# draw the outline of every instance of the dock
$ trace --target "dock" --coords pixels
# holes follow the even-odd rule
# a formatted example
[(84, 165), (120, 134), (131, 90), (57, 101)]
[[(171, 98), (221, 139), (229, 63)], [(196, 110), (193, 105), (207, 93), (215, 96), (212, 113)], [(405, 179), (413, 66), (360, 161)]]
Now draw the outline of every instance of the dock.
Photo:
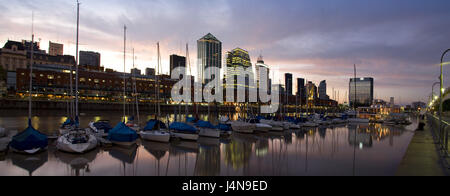
[(449, 176), (449, 169), (444, 166), (443, 161), (439, 154), (438, 147), (435, 143), (431, 130), (430, 126), (426, 125), (424, 131), (416, 131), (401, 162), (396, 173), (396, 176)]

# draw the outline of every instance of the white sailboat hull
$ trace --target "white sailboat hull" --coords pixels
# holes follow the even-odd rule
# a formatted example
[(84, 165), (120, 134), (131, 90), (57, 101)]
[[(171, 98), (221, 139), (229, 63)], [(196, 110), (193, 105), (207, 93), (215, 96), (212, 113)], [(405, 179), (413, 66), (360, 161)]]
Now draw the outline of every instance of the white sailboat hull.
[(239, 122), (235, 121), (237, 122), (232, 122), (231, 124), (233, 131), (241, 133), (253, 133), (256, 128), (256, 125), (248, 123), (243, 122)]
[(256, 129), (254, 130), (261, 132), (270, 132), (268, 131), (272, 130), (273, 127), (271, 125), (260, 123), (256, 123), (255, 126), (256, 124)]
[(152, 141), (161, 142), (165, 142), (165, 143), (170, 141), (170, 133), (169, 133), (165, 131), (141, 131), (140, 134), (141, 138), (145, 140)]
[(204, 128), (198, 128), (199, 130), (199, 136), (208, 137), (216, 138), (220, 138), (220, 131), (216, 129)]
[(69, 134), (64, 134), (66, 135), (61, 136), (58, 138), (56, 147), (58, 150), (70, 153), (83, 153), (88, 152), (92, 150), (97, 147), (98, 142), (95, 136), (91, 134), (89, 134), (89, 138), (87, 142), (86, 143), (72, 144), (69, 140)]

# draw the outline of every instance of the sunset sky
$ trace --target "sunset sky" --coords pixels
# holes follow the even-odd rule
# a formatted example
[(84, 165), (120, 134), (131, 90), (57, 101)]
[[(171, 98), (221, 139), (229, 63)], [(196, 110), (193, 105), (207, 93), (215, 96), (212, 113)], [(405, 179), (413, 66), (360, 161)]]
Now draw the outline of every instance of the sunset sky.
[[(123, 24), (128, 26), (127, 39), (128, 50), (127, 71), (132, 67), (131, 49), (135, 48), (137, 68), (156, 67), (156, 44), (159, 40), (161, 45), (163, 72), (169, 73), (169, 54), (185, 54), (185, 44), (189, 43), (191, 66), (195, 73), (197, 62), (197, 49), (196, 40), (210, 32), (223, 42), (223, 53), (238, 47), (248, 50), (253, 64), (261, 53), (264, 57), (265, 62), (282, 73), (289, 72), (293, 73), (295, 78), (300, 77), (311, 80), (317, 84), (322, 80), (327, 80), (329, 97), (333, 97), (332, 88), (339, 92), (339, 101), (344, 103), (349, 80), (353, 75), (353, 64), (357, 65), (359, 77), (373, 77), (375, 81), (375, 97), (389, 101), (389, 97), (395, 97), (397, 103), (408, 104), (414, 101), (427, 101), (433, 83), (438, 81), (440, 57), (445, 49), (450, 48), (450, 1), (446, 0), (313, 0), (129, 0), (82, 0), (80, 10), (80, 49), (101, 52), (103, 66), (123, 72)], [(18, 1), (0, 0), (0, 46), (8, 40), (31, 39), (31, 14), (34, 10), (34, 24), (36, 37), (41, 40), (41, 48), (47, 50), (49, 41), (64, 43), (64, 54), (75, 55), (76, 0), (24, 0)], [(450, 68), (446, 68), (447, 79), (445, 85), (450, 86)], [(445, 60), (450, 62), (450, 54)]]

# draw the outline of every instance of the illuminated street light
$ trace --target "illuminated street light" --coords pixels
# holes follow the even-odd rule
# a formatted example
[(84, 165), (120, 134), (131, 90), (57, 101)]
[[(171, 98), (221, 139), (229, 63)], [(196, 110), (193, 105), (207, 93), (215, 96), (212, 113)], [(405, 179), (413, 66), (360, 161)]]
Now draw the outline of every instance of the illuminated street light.
[(440, 94), (439, 117), (439, 124), (440, 130), (439, 139), (441, 139), (442, 125), (442, 121), (443, 103), (443, 94), (445, 91), (443, 87), (443, 62), (445, 54), (450, 51), (450, 49), (446, 49), (448, 50), (445, 50), (441, 57), (440, 75), (440, 90), (441, 88)]

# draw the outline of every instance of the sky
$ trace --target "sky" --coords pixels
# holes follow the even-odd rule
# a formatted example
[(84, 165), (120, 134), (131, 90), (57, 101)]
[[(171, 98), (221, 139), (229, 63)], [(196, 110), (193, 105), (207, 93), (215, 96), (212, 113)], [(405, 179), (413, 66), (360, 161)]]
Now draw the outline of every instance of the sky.
[[(131, 50), (135, 50), (135, 66), (143, 71), (147, 67), (156, 67), (157, 54), (156, 43), (160, 41), (163, 72), (169, 73), (169, 55), (174, 54), (186, 55), (185, 44), (189, 43), (189, 51), (192, 73), (196, 74), (197, 60), (197, 40), (208, 33), (215, 35), (223, 44), (223, 53), (239, 47), (249, 51), (253, 64), (259, 55), (263, 55), (265, 63), (278, 73), (275, 80), (282, 81), (281, 75), (286, 72), (293, 73), (294, 78), (301, 77), (318, 84), (321, 80), (326, 80), (328, 86), (327, 93), (332, 98), (338, 99), (340, 103), (346, 101), (349, 79), (353, 77), (353, 64), (357, 65), (357, 77), (374, 77), (374, 98), (388, 100), (394, 96), (397, 104), (410, 104), (414, 101), (428, 101), (432, 84), (438, 81), (440, 59), (443, 52), (450, 47), (450, 1), (445, 0), (266, 0), (80, 0), (80, 50), (96, 51), (101, 53), (103, 66), (123, 72), (123, 26), (127, 25), (127, 59), (126, 68), (128, 72), (133, 67)], [(32, 12), (34, 12), (34, 32), (41, 44), (41, 48), (48, 50), (48, 41), (64, 43), (64, 54), (75, 55), (76, 29), (76, 0), (0, 0), (0, 46), (8, 40), (31, 40)], [(450, 86), (450, 81), (444, 78), (444, 86)], [(444, 68), (444, 76), (449, 75), (450, 70)], [(444, 60), (450, 61), (450, 53)], [(334, 97), (333, 88), (339, 96)]]

